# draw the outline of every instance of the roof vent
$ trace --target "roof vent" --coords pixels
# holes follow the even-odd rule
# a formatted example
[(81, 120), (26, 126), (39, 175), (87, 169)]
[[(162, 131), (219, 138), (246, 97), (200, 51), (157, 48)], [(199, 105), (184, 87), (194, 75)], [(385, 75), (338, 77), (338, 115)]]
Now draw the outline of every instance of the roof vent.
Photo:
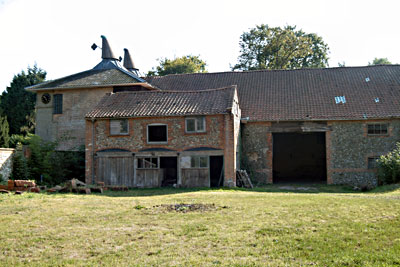
[(137, 73), (139, 69), (136, 68), (130, 54), (128, 49), (126, 48), (124, 48), (124, 57), (123, 66), (128, 70), (134, 73)]
[(335, 99), (336, 104), (337, 104), (344, 103), (342, 104), (346, 103), (346, 101), (345, 96), (336, 96)]
[(369, 82), (370, 80), (369, 76), (368, 78), (367, 76), (365, 79), (366, 82)]
[(114, 55), (108, 42), (105, 36), (103, 35), (101, 35), (102, 41), (102, 59), (110, 59), (117, 60), (117, 59)]

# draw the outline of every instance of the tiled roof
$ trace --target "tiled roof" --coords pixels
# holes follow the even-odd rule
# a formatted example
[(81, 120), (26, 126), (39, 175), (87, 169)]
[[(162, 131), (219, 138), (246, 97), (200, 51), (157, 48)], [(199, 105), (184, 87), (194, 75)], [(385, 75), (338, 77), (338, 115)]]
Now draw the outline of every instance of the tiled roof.
[[(379, 65), (379, 66), (289, 70), (275, 70), (210, 73), (171, 75), (160, 77), (150, 77), (146, 80), (153, 85), (163, 90), (200, 90), (208, 88), (217, 88), (235, 84), (237, 88), (243, 117), (248, 117), (252, 121), (279, 121), (302, 120), (346, 120), (372, 118), (379, 118), (400, 117), (400, 65)], [(339, 96), (345, 96), (346, 103), (336, 104), (335, 99)]]
[(32, 91), (48, 89), (60, 89), (77, 88), (94, 87), (109, 86), (123, 84), (128, 84), (141, 82), (145, 81), (137, 77), (137, 78), (132, 74), (127, 71), (122, 70), (115, 68), (110, 68), (108, 69), (93, 69), (58, 79), (51, 81), (46, 82), (36, 85), (27, 88), (27, 90), (32, 90)]
[(219, 114), (223, 114), (228, 113), (228, 109), (233, 107), (232, 106), (236, 89), (235, 85), (223, 88), (195, 91), (150, 91), (124, 92), (108, 94), (102, 98), (95, 108), (86, 115), (87, 118), (143, 117), (160, 116), (198, 115)]

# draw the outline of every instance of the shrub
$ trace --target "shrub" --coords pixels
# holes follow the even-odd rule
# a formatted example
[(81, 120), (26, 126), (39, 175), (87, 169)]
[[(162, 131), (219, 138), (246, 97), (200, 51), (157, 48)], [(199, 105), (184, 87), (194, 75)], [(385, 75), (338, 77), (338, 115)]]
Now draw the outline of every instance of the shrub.
[(27, 145), (30, 151), (30, 156), (27, 160), (19, 150), (14, 158), (14, 161), (12, 179), (34, 179), (38, 184), (55, 185), (62, 183), (73, 178), (84, 180), (84, 167), (85, 163), (84, 148), (81, 148), (79, 152), (73, 151), (56, 151), (57, 142), (51, 142), (43, 141), (38, 135), (29, 134), (25, 137), (19, 137), (14, 139), (18, 141), (17, 149), (21, 150), (21, 142)]
[(382, 184), (386, 184), (399, 183), (400, 181), (400, 142), (396, 144), (396, 148), (392, 151), (387, 154), (382, 156), (377, 160), (378, 166), (378, 173), (379, 183)]
[(17, 151), (14, 156), (13, 159), (13, 165), (11, 174), (10, 178), (14, 180), (25, 180), (29, 179), (29, 170), (26, 158), (23, 155), (21, 151)]

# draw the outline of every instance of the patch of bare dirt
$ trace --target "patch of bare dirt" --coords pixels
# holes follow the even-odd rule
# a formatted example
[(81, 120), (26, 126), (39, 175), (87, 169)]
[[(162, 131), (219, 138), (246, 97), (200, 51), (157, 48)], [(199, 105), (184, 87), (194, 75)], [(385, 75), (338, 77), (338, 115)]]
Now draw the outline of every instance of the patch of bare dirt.
[[(185, 213), (190, 212), (196, 212), (194, 211), (200, 212), (204, 212), (209, 211), (216, 210), (219, 208), (214, 204), (203, 204), (199, 203), (191, 204), (181, 203), (179, 204), (164, 204), (153, 206), (153, 208), (157, 208), (162, 209), (166, 211), (172, 212), (174, 212), (172, 211)], [(224, 206), (220, 208), (229, 208), (226, 206)]]

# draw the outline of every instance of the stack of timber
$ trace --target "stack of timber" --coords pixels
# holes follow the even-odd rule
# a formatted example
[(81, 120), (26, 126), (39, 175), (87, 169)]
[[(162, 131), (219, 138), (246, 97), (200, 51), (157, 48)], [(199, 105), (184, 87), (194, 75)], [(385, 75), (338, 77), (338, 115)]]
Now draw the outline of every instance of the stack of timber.
[(247, 170), (237, 170), (236, 174), (237, 186), (247, 188), (253, 188), (252, 182), (251, 181), (246, 171)]
[(76, 193), (91, 194), (91, 192), (103, 193), (103, 188), (101, 187), (89, 187), (84, 183), (75, 178), (73, 179), (68, 181), (63, 184), (62, 186), (58, 185), (54, 187), (47, 190), (47, 192), (53, 193), (56, 192), (62, 192), (66, 193), (67, 192), (72, 193)]

